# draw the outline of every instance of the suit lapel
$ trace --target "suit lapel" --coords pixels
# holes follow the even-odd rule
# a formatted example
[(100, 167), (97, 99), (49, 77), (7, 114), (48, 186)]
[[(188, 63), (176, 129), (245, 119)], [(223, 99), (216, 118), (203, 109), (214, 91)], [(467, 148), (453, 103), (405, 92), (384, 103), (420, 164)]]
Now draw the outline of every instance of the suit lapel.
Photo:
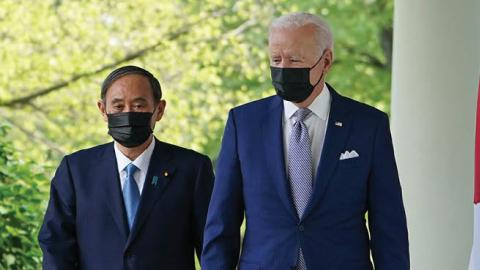
[(121, 188), (118, 171), (113, 144), (111, 142), (106, 148), (101, 159), (101, 162), (96, 173), (101, 184), (105, 190), (105, 201), (118, 228), (126, 239), (128, 235), (128, 227)]
[(170, 148), (165, 144), (157, 140), (155, 142), (155, 147), (151, 157), (139, 205), (134, 223), (126, 244), (125, 251), (138, 234), (142, 226), (145, 222), (154, 205), (161, 197), (165, 189), (173, 178), (175, 172), (175, 168), (171, 162), (172, 154)]
[(291, 196), (288, 180), (286, 173), (285, 159), (283, 139), (283, 128), (282, 124), (283, 114), (283, 100), (275, 96), (273, 101), (266, 116), (262, 130), (262, 143), (264, 147), (265, 160), (268, 166), (268, 170), (270, 173), (274, 182), (274, 185), (284, 205), (288, 211), (294, 218), (298, 219)]
[(312, 196), (303, 216), (302, 220), (306, 218), (313, 208), (323, 196), (326, 190), (338, 163), (340, 154), (342, 152), (349, 134), (349, 130), (352, 124), (348, 122), (347, 113), (348, 111), (345, 105), (344, 98), (335, 92), (335, 91), (331, 86), (327, 84), (332, 97), (327, 129), (325, 136), (324, 144), (317, 172), (317, 176), (314, 183), (314, 187)]

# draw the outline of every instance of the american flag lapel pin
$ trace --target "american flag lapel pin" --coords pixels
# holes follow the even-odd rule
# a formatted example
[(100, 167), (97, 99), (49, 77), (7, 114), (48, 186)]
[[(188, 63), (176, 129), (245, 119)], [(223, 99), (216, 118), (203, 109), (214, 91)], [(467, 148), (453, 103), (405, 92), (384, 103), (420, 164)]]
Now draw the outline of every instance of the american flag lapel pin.
[(343, 125), (343, 123), (338, 121), (336, 121), (335, 124), (335, 126), (342, 127)]

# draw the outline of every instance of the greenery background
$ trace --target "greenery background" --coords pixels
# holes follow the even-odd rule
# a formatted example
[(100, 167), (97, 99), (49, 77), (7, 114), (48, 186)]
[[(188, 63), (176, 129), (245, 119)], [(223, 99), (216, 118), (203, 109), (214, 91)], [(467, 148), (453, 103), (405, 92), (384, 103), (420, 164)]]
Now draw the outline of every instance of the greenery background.
[(271, 0), (175, 0), (100, 1), (24, 0), (1, 0), (0, 5), (0, 167), (0, 269), (40, 269), (41, 257), (36, 238), (48, 197), (49, 182), (59, 161), (65, 154), (112, 140), (107, 134), (107, 128), (96, 108), (101, 83), (107, 74), (117, 66), (128, 64), (139, 65), (154, 73), (160, 81), (168, 104), (165, 116), (156, 128), (155, 135), (160, 139), (205, 153), (215, 161), (228, 111), (231, 107), (274, 93), (270, 81), (267, 42), (268, 24), (273, 18), (290, 11), (306, 11), (320, 15), (330, 22), (335, 40), (335, 63), (327, 79), (340, 93), (372, 105), (389, 113), (393, 0), (321, 0), (299, 1)]

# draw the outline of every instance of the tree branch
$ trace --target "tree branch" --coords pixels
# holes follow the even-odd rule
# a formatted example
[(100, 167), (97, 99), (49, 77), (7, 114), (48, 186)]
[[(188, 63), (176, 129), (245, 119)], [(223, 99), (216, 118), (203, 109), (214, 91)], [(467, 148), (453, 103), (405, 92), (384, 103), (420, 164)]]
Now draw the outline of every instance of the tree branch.
[(28, 130), (21, 125), (17, 124), (14, 120), (9, 117), (5, 117), (5, 113), (2, 113), (2, 117), (11, 125), (15, 127), (23, 133), (30, 139), (46, 145), (55, 152), (61, 156), (65, 155), (66, 153), (65, 152), (60, 146), (49, 140), (44, 138), (36, 133), (37, 132), (32, 132)]
[[(46, 88), (34, 91), (34, 92), (25, 96), (6, 101), (0, 100), (0, 107), (17, 107), (20, 105), (25, 105), (31, 102), (32, 100), (63, 88), (74, 82), (84, 78), (90, 77), (129, 61), (139, 58), (156, 49), (163, 44), (163, 40), (152, 45), (135, 52), (128, 54), (123, 58), (92, 71), (87, 72), (74, 75), (69, 79)], [(209, 41), (222, 39), (231, 36), (235, 36), (239, 35), (256, 24), (256, 20), (252, 19), (249, 19), (230, 31), (223, 34), (216, 38), (206, 39), (202, 41)], [(170, 34), (170, 36), (166, 39), (174, 40), (189, 32), (190, 25), (185, 27), (181, 30)], [(224, 13), (219, 13), (214, 16), (218, 16)]]
[[(25, 96), (17, 98), (7, 101), (0, 101), (0, 107), (15, 107), (19, 105), (24, 105), (28, 103), (32, 100), (50, 93), (65, 87), (72, 83), (81, 79), (93, 76), (102, 72), (113, 68), (121, 64), (135, 59), (141, 57), (150, 51), (154, 50), (158, 47), (163, 44), (163, 40), (135, 52), (128, 54), (124, 57), (118, 60), (103, 66), (95, 70), (74, 75), (69, 79), (65, 81), (58, 83), (46, 88), (34, 91), (34, 92)], [(186, 28), (171, 34), (167, 39), (171, 40), (175, 39), (188, 32), (187, 28)]]
[(36, 115), (41, 115), (42, 119), (51, 123), (56, 127), (60, 129), (62, 132), (66, 132), (64, 124), (49, 117), (49, 113), (42, 108), (43, 107), (38, 106), (31, 101), (29, 101), (24, 105), (29, 106), (34, 110), (34, 111)]

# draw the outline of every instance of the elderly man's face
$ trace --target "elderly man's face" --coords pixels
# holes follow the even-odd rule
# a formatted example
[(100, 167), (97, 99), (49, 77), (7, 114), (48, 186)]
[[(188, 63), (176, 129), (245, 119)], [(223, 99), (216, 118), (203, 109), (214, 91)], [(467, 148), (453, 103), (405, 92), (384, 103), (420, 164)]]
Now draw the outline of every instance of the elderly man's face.
[(147, 112), (154, 113), (151, 120), (151, 127), (154, 128), (155, 122), (159, 121), (162, 118), (166, 104), (163, 100), (156, 104), (154, 100), (152, 89), (148, 79), (143, 76), (135, 74), (131, 74), (121, 77), (113, 82), (107, 91), (104, 102), (99, 102), (99, 108), (103, 115), (105, 121), (107, 121), (107, 114), (111, 114), (123, 112)]
[[(310, 68), (319, 60), (322, 55), (318, 48), (318, 44), (314, 37), (314, 29), (313, 25), (307, 25), (297, 28), (283, 28), (275, 29), (270, 33), (269, 42), (270, 61), (271, 66), (283, 68), (288, 67), (306, 67)], [(310, 71), (310, 82), (312, 85), (316, 83), (325, 69), (329, 67), (331, 57), (331, 53), (327, 53), (330, 58), (328, 59), (322, 59), (322, 61)]]

